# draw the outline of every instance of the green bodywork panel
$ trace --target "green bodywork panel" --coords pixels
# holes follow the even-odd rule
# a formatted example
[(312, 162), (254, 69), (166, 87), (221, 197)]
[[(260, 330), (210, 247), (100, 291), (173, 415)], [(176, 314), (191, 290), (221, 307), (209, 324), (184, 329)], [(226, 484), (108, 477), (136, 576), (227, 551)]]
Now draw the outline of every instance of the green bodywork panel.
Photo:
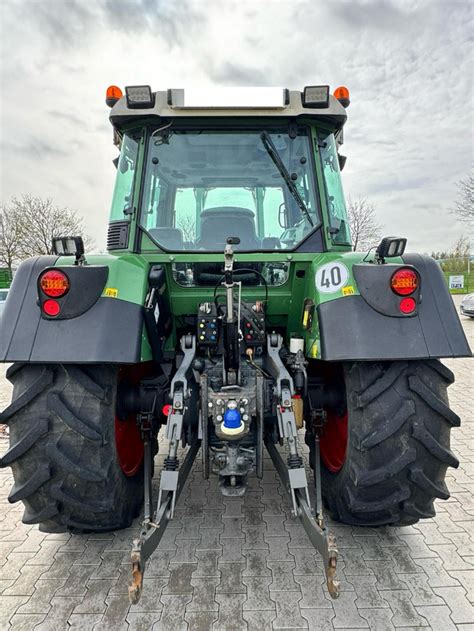
[[(287, 340), (293, 335), (304, 336), (306, 355), (314, 359), (320, 358), (320, 338), (316, 306), (327, 301), (342, 300), (348, 295), (360, 294), (352, 273), (352, 266), (364, 259), (364, 253), (334, 252), (316, 254), (282, 253), (268, 254), (237, 254), (235, 258), (237, 263), (254, 262), (290, 262), (288, 279), (283, 285), (269, 288), (269, 299), (266, 308), (268, 327), (285, 327)], [(151, 265), (163, 263), (167, 274), (167, 294), (173, 316), (173, 330), (166, 343), (167, 351), (177, 347), (176, 320), (183, 316), (196, 314), (200, 303), (213, 300), (214, 287), (184, 287), (175, 282), (172, 275), (172, 264), (182, 262), (223, 262), (223, 255), (213, 254), (140, 254), (125, 253), (116, 255), (87, 255), (87, 263), (91, 265), (106, 265), (109, 269), (108, 279), (102, 295), (102, 299), (127, 301), (140, 305), (144, 305), (148, 284), (148, 273)], [(316, 272), (321, 266), (329, 263), (340, 263), (347, 269), (348, 277), (343, 286), (332, 292), (320, 292), (316, 285)], [(263, 299), (264, 291), (262, 286), (244, 288), (242, 290), (242, 298), (249, 301)], [(314, 314), (310, 328), (303, 328), (303, 310), (306, 299), (314, 301)], [(142, 361), (149, 361), (152, 357), (145, 329), (142, 333)], [(55, 265), (62, 267), (73, 264), (73, 257), (60, 257)]]

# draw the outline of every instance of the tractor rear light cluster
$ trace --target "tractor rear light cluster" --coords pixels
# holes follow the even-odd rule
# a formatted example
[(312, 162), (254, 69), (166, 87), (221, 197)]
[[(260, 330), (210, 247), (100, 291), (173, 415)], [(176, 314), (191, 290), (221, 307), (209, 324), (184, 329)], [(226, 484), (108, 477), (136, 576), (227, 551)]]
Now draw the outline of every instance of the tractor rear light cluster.
[(66, 274), (58, 270), (48, 270), (41, 275), (39, 279), (39, 285), (42, 292), (47, 296), (51, 298), (58, 298), (64, 296), (68, 291), (70, 287), (70, 283)]
[(408, 296), (417, 290), (419, 283), (418, 276), (414, 270), (408, 268), (404, 268), (396, 271), (391, 278), (391, 287), (394, 293), (401, 296)]

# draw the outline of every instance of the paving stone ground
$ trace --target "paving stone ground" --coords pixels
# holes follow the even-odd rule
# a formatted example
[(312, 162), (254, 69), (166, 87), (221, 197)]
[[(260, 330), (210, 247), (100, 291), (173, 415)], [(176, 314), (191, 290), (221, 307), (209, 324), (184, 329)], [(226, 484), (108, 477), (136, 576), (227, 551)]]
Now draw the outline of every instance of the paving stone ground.
[[(455, 372), (457, 381), (450, 389), (451, 406), (462, 417), (462, 426), (452, 431), (452, 448), (462, 462), (457, 470), (449, 469), (447, 481), (451, 494), (450, 500), (436, 503), (437, 516), (406, 528), (358, 528), (330, 523), (337, 537), (340, 554), (338, 572), (343, 588), (339, 600), (332, 601), (325, 590), (321, 562), (299, 523), (290, 516), (289, 506), (270, 461), (266, 460), (263, 480), (252, 480), (246, 496), (241, 499), (221, 498), (215, 480), (203, 481), (198, 460), (177, 505), (176, 517), (147, 566), (143, 598), (137, 606), (129, 606), (127, 594), (130, 543), (138, 529), (138, 521), (127, 531), (95, 535), (44, 534), (21, 523), (22, 505), (10, 505), (6, 499), (12, 483), (11, 469), (0, 469), (0, 629), (59, 631), (69, 629), (103, 631), (241, 630), (286, 629), (372, 629), (379, 631), (393, 629), (474, 630), (474, 411), (473, 358), (444, 361)], [(0, 408), (5, 407), (11, 397), (2, 366), (0, 377)], [(474, 349), (474, 322), (463, 318), (463, 325)], [(0, 452), (7, 449), (7, 440), (0, 438)]]

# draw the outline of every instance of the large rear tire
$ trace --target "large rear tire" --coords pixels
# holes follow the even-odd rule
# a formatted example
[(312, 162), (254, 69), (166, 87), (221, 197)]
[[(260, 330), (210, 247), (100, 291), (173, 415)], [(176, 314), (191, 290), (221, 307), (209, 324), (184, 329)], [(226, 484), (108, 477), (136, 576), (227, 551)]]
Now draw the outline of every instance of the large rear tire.
[[(322, 466), (323, 499), (332, 517), (344, 523), (363, 526), (392, 525), (402, 526), (416, 523), (419, 519), (435, 516), (433, 503), (436, 498), (448, 500), (449, 492), (444, 480), (448, 466), (457, 467), (459, 462), (450, 449), (450, 429), (460, 424), (460, 418), (448, 407), (447, 388), (454, 380), (452, 372), (437, 360), (422, 361), (370, 362), (348, 364), (344, 368), (347, 414), (338, 419), (331, 417), (330, 423), (347, 423), (347, 445), (342, 464), (332, 467)], [(332, 435), (344, 435), (344, 431), (333, 431)], [(334, 463), (338, 464), (336, 449)]]
[(105, 531), (127, 527), (138, 513), (142, 504), (143, 474), (141, 466), (133, 475), (125, 475), (118, 458), (115, 431), (116, 417), (115, 413), (119, 370), (116, 366), (100, 365), (96, 366), (15, 364), (7, 371), (7, 377), (14, 385), (12, 403), (0, 416), (0, 422), (9, 424), (10, 448), (0, 461), (0, 466), (12, 466), (14, 486), (8, 498), (10, 502), (22, 501), (25, 507), (23, 522), (27, 524), (38, 524), (43, 532), (58, 532), (66, 530)]

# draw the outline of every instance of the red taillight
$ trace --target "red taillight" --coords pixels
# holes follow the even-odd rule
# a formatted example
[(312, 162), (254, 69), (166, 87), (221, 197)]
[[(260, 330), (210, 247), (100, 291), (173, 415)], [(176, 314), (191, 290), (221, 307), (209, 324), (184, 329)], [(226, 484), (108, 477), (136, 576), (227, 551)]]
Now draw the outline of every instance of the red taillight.
[(164, 404), (162, 408), (162, 412), (165, 417), (168, 417), (171, 411), (172, 407), (170, 404)]
[(397, 270), (391, 277), (391, 288), (396, 294), (406, 296), (412, 294), (418, 287), (418, 275), (411, 269), (406, 268)]
[(61, 297), (66, 294), (69, 289), (70, 285), (68, 277), (63, 272), (56, 270), (48, 270), (40, 276), (39, 283), (42, 292), (47, 296), (56, 298)]
[(409, 297), (408, 297), (401, 299), (399, 307), (401, 312), (405, 314), (409, 314), (415, 311), (416, 307), (416, 302), (413, 298)]
[(57, 316), (60, 312), (60, 307), (59, 303), (55, 300), (51, 299), (49, 299), (44, 302), (42, 306), (43, 312), (47, 315), (51, 317), (53, 317)]

